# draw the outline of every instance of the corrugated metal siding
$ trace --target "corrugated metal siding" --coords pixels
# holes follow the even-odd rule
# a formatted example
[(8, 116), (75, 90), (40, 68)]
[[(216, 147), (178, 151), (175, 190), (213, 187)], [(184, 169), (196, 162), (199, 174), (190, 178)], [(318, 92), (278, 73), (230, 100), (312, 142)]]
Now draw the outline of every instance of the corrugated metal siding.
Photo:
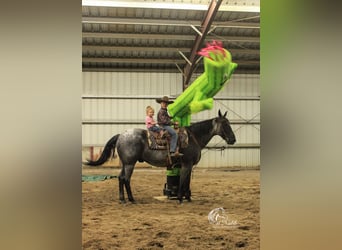
[(253, 148), (251, 149), (232, 149), (221, 151), (216, 150), (216, 151), (206, 149), (202, 150), (202, 157), (199, 163), (196, 167), (206, 167), (204, 168), (213, 167), (237, 167), (248, 168), (260, 166), (260, 150)]
[(157, 73), (121, 72), (83, 72), (83, 95), (113, 95), (118, 96), (123, 95), (130, 96), (141, 95), (146, 96), (159, 95), (162, 93), (167, 93), (170, 95), (174, 95), (179, 94), (182, 90), (182, 78), (181, 74), (175, 73)]
[[(144, 128), (145, 107), (150, 104), (158, 112), (159, 106), (155, 101), (155, 97), (166, 95), (177, 96), (182, 92), (182, 74), (174, 73), (105, 72), (83, 72), (83, 96), (97, 96), (118, 97), (113, 99), (82, 99), (82, 116), (83, 122), (122, 122), (122, 124), (82, 124), (82, 146), (103, 146), (114, 134), (121, 133), (126, 129), (138, 127)], [(213, 109), (201, 112), (192, 116), (192, 122), (208, 119), (216, 116), (219, 109), (224, 112), (228, 110), (228, 118), (233, 122), (239, 122), (232, 125), (239, 145), (260, 145), (260, 101), (252, 98), (259, 98), (259, 75), (234, 75), (229, 83), (216, 95)], [(197, 167), (220, 167), (224, 166), (239, 167), (252, 167), (260, 165), (260, 148), (232, 148), (221, 151), (204, 149), (201, 160)], [(210, 142), (208, 146), (226, 146), (224, 141), (216, 135)], [(245, 97), (245, 100), (224, 100), (228, 97)], [(248, 124), (245, 123), (254, 121), (254, 123)]]

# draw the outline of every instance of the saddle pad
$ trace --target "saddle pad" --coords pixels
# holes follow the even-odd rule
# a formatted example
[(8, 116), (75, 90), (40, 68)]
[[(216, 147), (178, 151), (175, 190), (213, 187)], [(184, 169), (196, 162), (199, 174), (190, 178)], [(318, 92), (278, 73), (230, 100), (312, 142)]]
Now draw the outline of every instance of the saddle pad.
[(168, 141), (166, 138), (160, 138), (160, 134), (158, 132), (154, 132), (147, 130), (147, 135), (149, 148), (152, 149), (156, 150), (159, 149), (167, 149), (167, 145)]
[[(169, 134), (165, 131), (163, 138), (161, 138), (159, 133), (158, 132), (154, 132), (147, 130), (148, 143), (150, 148), (153, 149), (166, 149), (169, 142)], [(188, 145), (188, 135), (186, 129), (182, 127), (174, 130), (178, 133), (178, 140), (177, 145), (181, 148), (186, 148)]]

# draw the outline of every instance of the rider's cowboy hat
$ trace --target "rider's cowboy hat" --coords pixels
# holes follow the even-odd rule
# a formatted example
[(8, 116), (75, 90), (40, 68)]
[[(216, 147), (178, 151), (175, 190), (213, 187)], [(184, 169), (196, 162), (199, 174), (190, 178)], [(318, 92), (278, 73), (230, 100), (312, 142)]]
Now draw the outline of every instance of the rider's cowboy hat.
[(156, 101), (158, 103), (164, 102), (168, 104), (170, 104), (174, 102), (175, 101), (168, 100), (170, 99), (166, 96), (165, 96), (161, 98), (157, 98)]

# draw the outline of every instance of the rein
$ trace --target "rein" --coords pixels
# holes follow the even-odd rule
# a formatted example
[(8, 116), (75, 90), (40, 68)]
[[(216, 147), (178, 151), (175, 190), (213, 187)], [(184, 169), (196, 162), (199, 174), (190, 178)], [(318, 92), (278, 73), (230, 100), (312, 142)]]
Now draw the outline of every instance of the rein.
[[(225, 130), (222, 126), (223, 126), (222, 123), (218, 123), (220, 124), (215, 124), (208, 132), (209, 134), (213, 134), (213, 133), (218, 135), (219, 134), (218, 131), (220, 131), (226, 139), (227, 138), (228, 138), (227, 132)], [(194, 133), (191, 129), (191, 127), (187, 129), (187, 130), (191, 136), (192, 136), (194, 141), (201, 149), (205, 147), (205, 145), (201, 145), (204, 143), (200, 143), (197, 139)], [(221, 151), (224, 149), (220, 149)], [(221, 129), (218, 129), (219, 128)]]
[(189, 129), (188, 130), (188, 131), (196, 144), (201, 148), (202, 148), (202, 147), (195, 136), (193, 132)]
[[(201, 149), (205, 147), (205, 145), (201, 145), (203, 144), (199, 142), (196, 137), (194, 133), (191, 128), (193, 126), (190, 126), (187, 130), (192, 137), (193, 137), (194, 141)], [(212, 133), (212, 129), (214, 128), (211, 128), (208, 132), (208, 133)], [(207, 121), (203, 121), (205, 122), (209, 122), (209, 120)], [(200, 131), (201, 133), (202, 128)], [(202, 124), (201, 126), (203, 126)]]

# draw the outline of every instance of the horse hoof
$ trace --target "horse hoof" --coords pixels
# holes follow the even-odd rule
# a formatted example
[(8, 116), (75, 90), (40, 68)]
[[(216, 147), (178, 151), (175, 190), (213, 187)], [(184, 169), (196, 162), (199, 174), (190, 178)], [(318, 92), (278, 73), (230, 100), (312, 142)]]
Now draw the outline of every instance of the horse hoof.
[(121, 203), (119, 204), (126, 204), (126, 202), (127, 201), (123, 200), (118, 201)]
[(136, 202), (133, 198), (133, 200), (129, 200), (132, 204), (136, 204)]

